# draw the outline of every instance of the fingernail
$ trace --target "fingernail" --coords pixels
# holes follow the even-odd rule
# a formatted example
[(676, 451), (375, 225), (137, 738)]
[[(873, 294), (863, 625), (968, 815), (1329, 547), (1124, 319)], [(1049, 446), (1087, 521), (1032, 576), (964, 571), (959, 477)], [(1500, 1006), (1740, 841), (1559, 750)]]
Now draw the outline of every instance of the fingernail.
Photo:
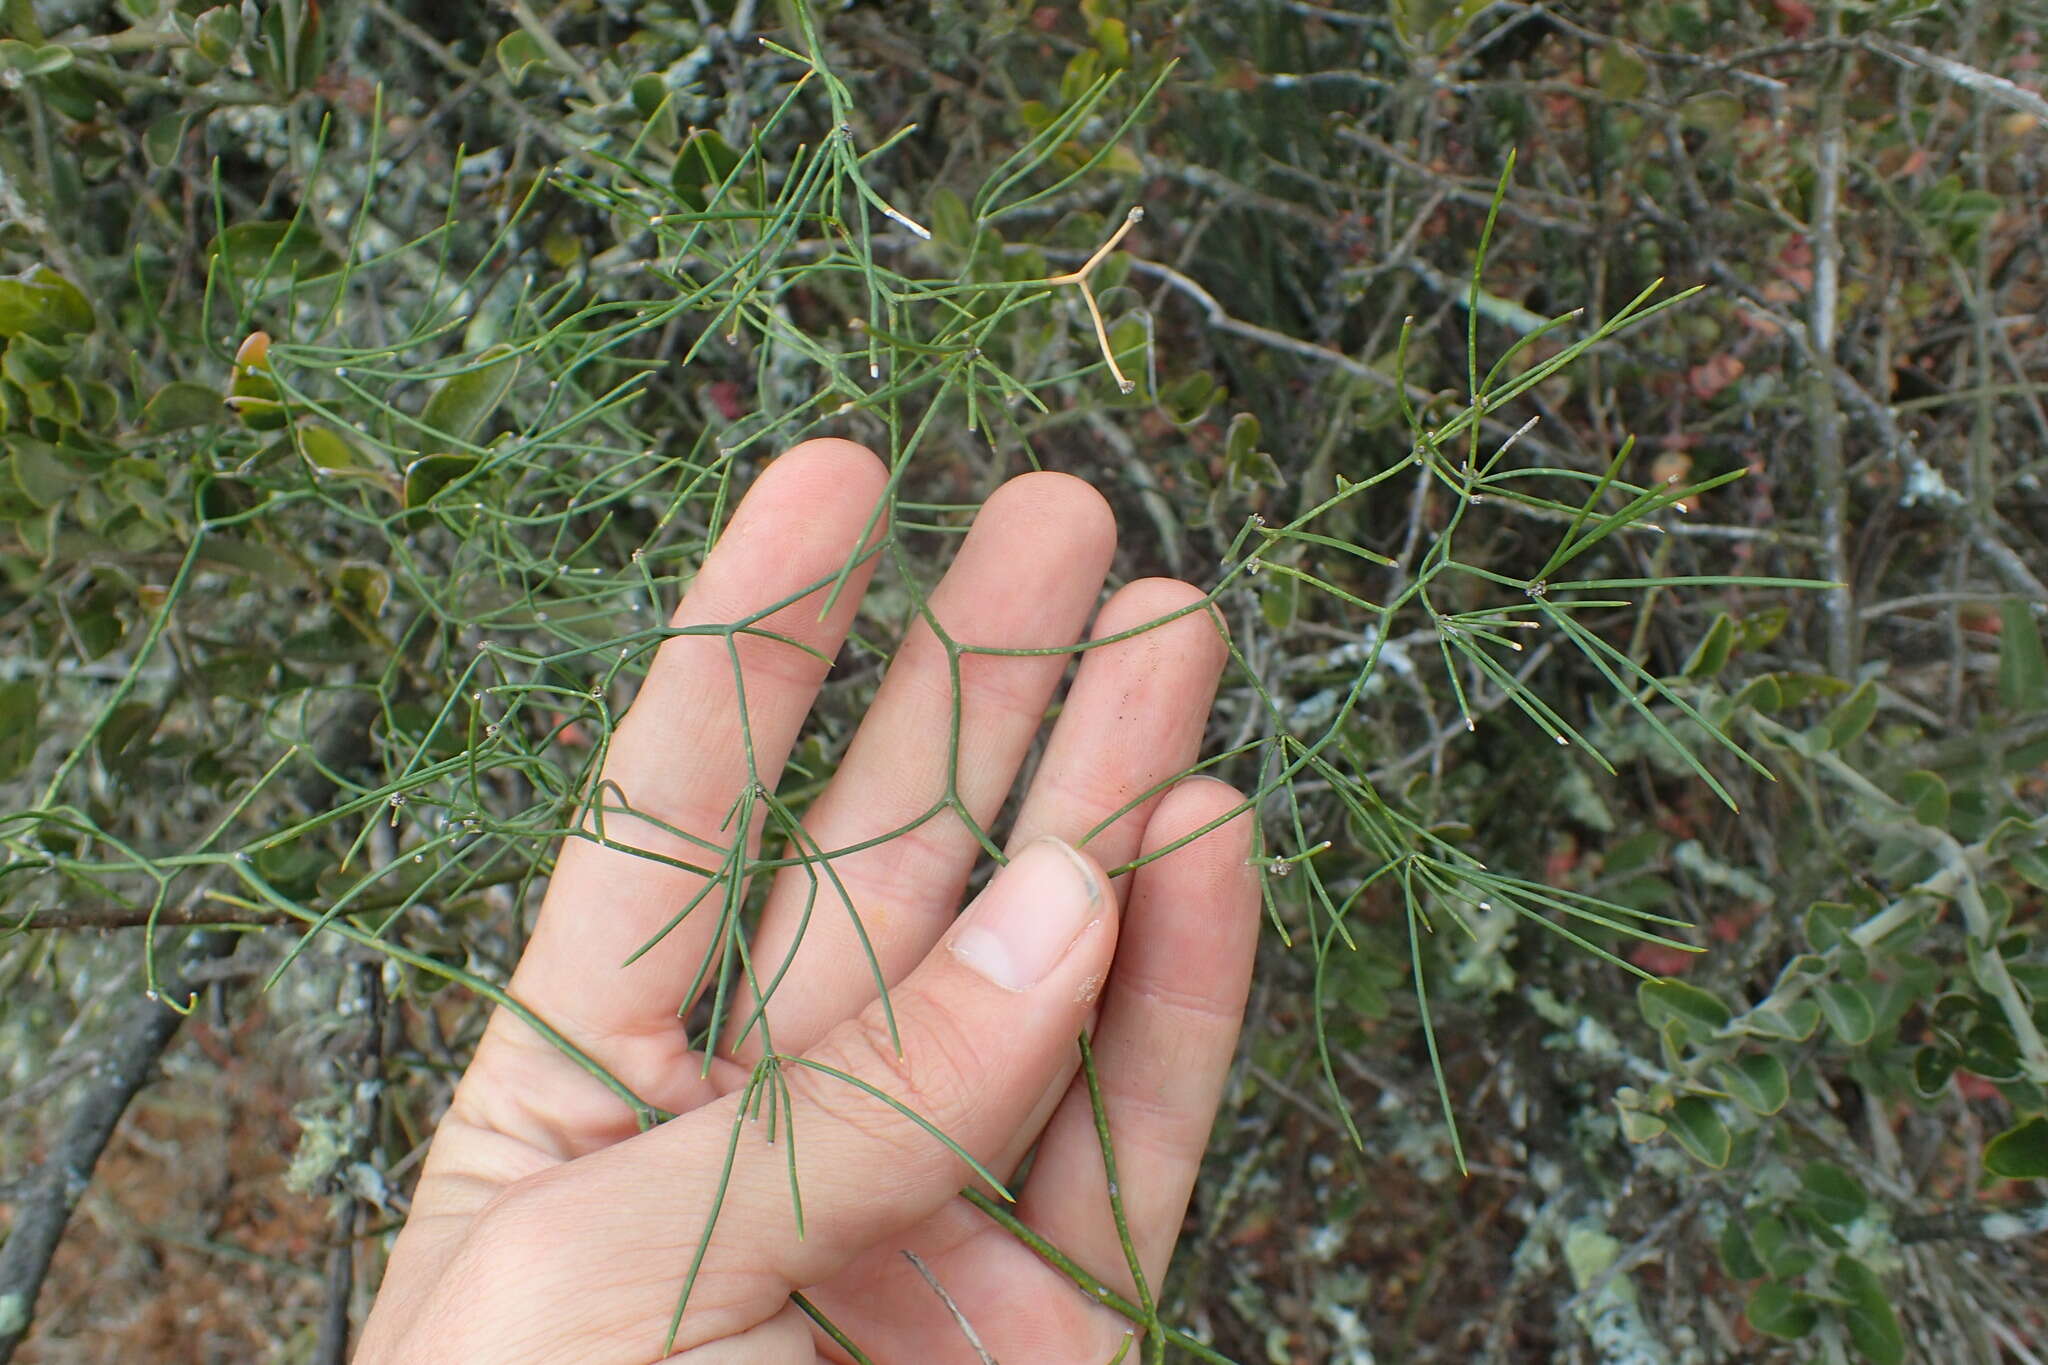
[(1015, 993), (1030, 989), (1046, 978), (1098, 914), (1102, 894), (1096, 874), (1080, 856), (1059, 839), (1047, 835), (1026, 846), (969, 907), (948, 944), (957, 960), (995, 985)]

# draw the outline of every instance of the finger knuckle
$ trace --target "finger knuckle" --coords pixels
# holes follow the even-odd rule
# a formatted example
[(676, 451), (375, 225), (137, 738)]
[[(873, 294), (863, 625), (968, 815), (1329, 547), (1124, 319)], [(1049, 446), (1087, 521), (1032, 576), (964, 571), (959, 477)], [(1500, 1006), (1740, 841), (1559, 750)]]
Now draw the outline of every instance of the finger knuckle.
[[(984, 1069), (983, 1051), (952, 1016), (941, 1011), (903, 1007), (910, 1002), (898, 1000), (894, 1029), (879, 1006), (864, 1010), (833, 1038), (837, 1045), (819, 1060), (863, 1080), (945, 1133), (972, 1120), (982, 1088), (977, 1082)], [(894, 1106), (830, 1076), (819, 1074), (814, 1092), (822, 1108), (842, 1123), (883, 1141), (899, 1142), (915, 1122)]]
[(563, 1203), (557, 1193), (558, 1181), (548, 1172), (515, 1180), (493, 1195), (477, 1213), (471, 1241), (491, 1248), (497, 1254), (515, 1262), (560, 1241)]

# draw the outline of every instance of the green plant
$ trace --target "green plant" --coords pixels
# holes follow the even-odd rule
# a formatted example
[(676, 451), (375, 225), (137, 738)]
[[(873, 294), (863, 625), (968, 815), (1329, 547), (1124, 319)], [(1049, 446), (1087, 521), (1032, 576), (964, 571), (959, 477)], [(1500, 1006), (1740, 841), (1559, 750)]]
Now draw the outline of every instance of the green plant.
[[(1720, 301), (1775, 308), (1783, 293), (1685, 261), (1721, 295), (1666, 314), (1651, 250), (1533, 270), (1496, 239), (1560, 217), (1554, 156), (1529, 189), (1500, 177), (1540, 95), (1586, 105), (1588, 156), (1668, 197), (1730, 185), (1815, 217), (1822, 187), (1717, 89), (1677, 88), (1694, 9), (1662, 6), (1589, 48), (1595, 79), (1566, 91), (1486, 84), (1474, 7), (1414, 6), (1365, 22), (1360, 61), (1329, 69), (1408, 120), (1426, 62), (1464, 60), (1475, 117), (1456, 190), (1467, 216), (1438, 264), (1300, 268), (1312, 200), (1348, 172), (1329, 128), (1287, 109), (1281, 62), (1337, 46), (1273, 27), (1232, 67), (1218, 30), (1191, 21), (1170, 46), (1160, 7), (1093, 5), (997, 110), (985, 146), (936, 159), (799, 20), (743, 55), (698, 23), (663, 16), (607, 47), (602, 19), (526, 21), (467, 55), (428, 32), (390, 31), (501, 115), (511, 133), (410, 180), (404, 212), (368, 168), (423, 150), (377, 93), (338, 89), (336, 10), (129, 5), (114, 33), (56, 41), (9, 7), (25, 132), (4, 170), (42, 197), (3, 237), (23, 276), (0, 285), (8, 610), (28, 626), (0, 719), (0, 766), (21, 792), (4, 819), (8, 981), (53, 983), (107, 969), (111, 948), (41, 930), (147, 922), (143, 972), (201, 919), (315, 928), (264, 961), (267, 978), (323, 970), (339, 940), (391, 960), (398, 1010), (423, 1010), (451, 979), (492, 1000), (519, 942), (518, 909), (554, 841), (580, 826), (619, 692), (663, 636), (659, 611), (718, 533), (735, 490), (774, 449), (821, 428), (866, 439), (891, 461), (890, 569), (796, 777), (758, 801), (779, 828), (796, 830), (930, 565), (1000, 474), (1079, 450), (1149, 541), (1125, 562), (1193, 576), (1232, 629), (1235, 664), (1211, 761), (1258, 791), (1286, 1037), (1253, 1041), (1259, 1066), (1321, 1072), (1323, 1106), (1358, 1143), (1356, 1054), (1413, 1024), (1438, 1115), (1412, 1145), (1451, 1167), (1505, 1161), (1497, 1115), (1470, 1161), (1474, 1044), (1537, 1021), (1565, 1040), (1596, 1021), (1613, 1042), (1552, 1044), (1586, 1164), (1660, 1160), (1612, 1141), (1663, 1137), (1715, 1171), (1711, 1204), (1760, 1331), (1829, 1333), (1883, 1359), (1891, 1209), (1847, 1194), (1868, 1184), (1832, 1099), (1851, 1081), (1866, 1106), (1955, 1102), (1954, 1075), (1984, 1077), (2004, 1105), (1989, 1172), (2038, 1175), (2041, 948), (2026, 889), (2038, 886), (2039, 631), (2015, 587), (1998, 615), (1999, 686), (1974, 729), (1934, 724), (1882, 669), (1799, 642), (1809, 612), (1842, 621), (1843, 535), (1686, 521), (1740, 495), (1732, 447), (1656, 464), (1603, 414), (1657, 411), (1675, 369), (1710, 437), (1818, 398), (1735, 361)], [(1132, 206), (1204, 173), (1225, 179), (1204, 276), (1155, 246)], [(1987, 193), (1938, 180), (1907, 204), (1962, 269), (1997, 225)], [(1763, 922), (1744, 948), (1687, 959), (1740, 903), (1809, 904), (1796, 941)], [(1397, 197), (1388, 178), (1379, 248), (1411, 244), (1444, 203)], [(1630, 161), (1667, 113), (1699, 146), (1683, 165)], [(66, 235), (127, 194), (140, 247)], [(148, 234), (153, 213), (209, 245), (189, 260)], [(798, 845), (719, 868), (730, 879), (819, 852)], [(1601, 1006), (1632, 973), (1647, 1029)], [(706, 973), (741, 973), (739, 918)], [(165, 191), (175, 169), (203, 188), (180, 219)], [(1130, 1309), (1149, 1328), (1177, 1318), (1165, 1294)], [(988, 39), (1030, 51), (1028, 15)], [(425, 1091), (436, 1070), (412, 1056), (393, 1064)], [(702, 85), (716, 61), (737, 72), (715, 102)], [(412, 1130), (416, 1094), (378, 1122)], [(934, 33), (936, 70), (968, 39)], [(1942, 474), (1899, 460), (1930, 499)], [(1530, 812), (1573, 832), (1546, 846)]]
[[(1028, 193), (1023, 186), (1112, 91), (1113, 78), (1097, 78), (965, 206), (965, 263), (953, 279), (916, 279), (882, 264), (867, 211), (930, 236), (869, 186), (849, 134), (850, 94), (820, 63), (778, 48), (806, 72), (743, 154), (691, 135), (667, 178), (620, 160), (608, 177), (554, 177), (574, 201), (661, 241), (665, 294), (629, 300), (568, 288), (512, 302), (491, 343), (437, 365), (407, 365), (458, 320), (430, 310), (398, 345), (337, 345), (323, 329), (347, 323), (341, 302), (382, 264), (325, 247), (302, 219), (222, 229), (206, 296), (238, 346), (217, 417), (193, 395), (185, 410), (203, 426), (232, 414), (236, 469), (201, 474), (191, 544), (127, 673), (16, 830), (14, 868), (42, 863), (96, 889), (143, 877), (152, 920), (186, 879), (222, 881), (204, 894), (253, 913), (280, 912), (522, 1009), (475, 974), (442, 963), (406, 930), (415, 904), (459, 898), (506, 864), (531, 874), (533, 850), (581, 825), (602, 792), (548, 749), (567, 724), (587, 724), (592, 763), (606, 744), (610, 685), (666, 633), (636, 617), (660, 592), (650, 560), (680, 557), (665, 528), (696, 507), (712, 536), (741, 450), (802, 435), (821, 414), (870, 417), (887, 430), (898, 526), (931, 420), (958, 405), (970, 426), (1008, 422), (1015, 402), (1051, 412), (1040, 392), (1085, 381), (1089, 370), (1018, 377), (990, 359), (1012, 322), (1072, 286), (1081, 296), (1116, 391), (1136, 397), (1142, 337), (1104, 322), (1089, 282), (1139, 216), (1135, 211), (1074, 271), (1047, 275), (1030, 253), (1006, 253), (993, 224), (1088, 172), (1101, 151)], [(1559, 572), (1607, 539), (1703, 489), (1634, 487), (1618, 479), (1627, 447), (1598, 478), (1509, 460), (1520, 432), (1483, 447), (1487, 415), (1656, 310), (1643, 298), (1527, 372), (1470, 372), (1471, 405), (1435, 424), (1410, 409), (1416, 439), (1408, 454), (1278, 525), (1251, 516), (1232, 539), (1207, 605), (1249, 600), (1276, 625), (1303, 611), (1344, 622), (1366, 642), (1333, 712), (1299, 738), (1299, 712), (1238, 655), (1271, 734), (1214, 760), (1253, 759), (1259, 800), (1282, 810), (1269, 875), (1300, 871), (1310, 894), (1296, 904), (1319, 964), (1357, 947), (1344, 922), (1353, 903), (1384, 877), (1404, 897), (1415, 985), (1426, 993), (1425, 940), (1435, 929), (1502, 906), (1619, 965), (1621, 960), (1574, 925), (1681, 946), (1639, 923), (1680, 923), (1492, 870), (1376, 788), (1345, 734), (1388, 640), (1412, 618), (1435, 636), (1465, 728), (1477, 726), (1458, 666), (1464, 660), (1558, 743), (1594, 748), (1499, 660), (1549, 629), (1588, 657), (1708, 784), (1720, 785), (1644, 697), (1668, 703), (1731, 753), (1741, 753), (1680, 696), (1577, 622), (1615, 591), (1676, 586), (1680, 579), (1569, 578)], [(414, 702), (401, 655), (379, 691), (388, 778), (307, 819), (237, 839), (232, 818), (197, 848), (150, 855), (126, 848), (64, 793), (92, 744), (115, 756), (148, 739), (128, 698), (213, 538), (309, 516), (383, 539), (387, 560), (334, 579), (336, 626), (372, 639), (396, 578), (421, 605), (406, 654), (444, 657), (446, 682)], [(635, 344), (694, 314), (705, 323), (681, 363), (715, 339), (752, 335), (764, 373), (817, 373), (816, 391), (729, 433), (695, 460), (661, 459), (628, 417), (646, 373)], [(1557, 515), (1564, 533), (1539, 573), (1515, 579), (1460, 560), (1453, 547), (1462, 510), (1488, 498)], [(1413, 537), (1401, 559), (1359, 544), (1346, 515), (1354, 501), (1399, 478), (1450, 495), (1459, 510), (1428, 543)], [(1316, 777), (1338, 796), (1371, 870), (1342, 902), (1325, 887), (1314, 859), (1332, 843), (1304, 818), (1294, 778)], [(776, 169), (766, 159), (806, 82), (821, 86), (832, 127), (821, 150)], [(786, 293), (841, 283), (870, 306), (859, 326), (793, 328), (779, 314)], [(609, 525), (648, 486), (670, 501), (639, 543), (608, 565)], [(246, 700), (303, 725), (317, 684), (278, 708), (262, 695), (283, 681), (265, 671), (244, 680)], [(519, 426), (493, 438), (528, 366), (549, 377)], [(766, 791), (758, 799), (804, 861), (800, 803)], [(738, 916), (703, 971), (724, 984), (744, 970)], [(491, 782), (509, 770), (535, 791), (524, 811), (497, 811)], [(353, 871), (356, 854), (377, 828), (408, 828), (389, 857)], [(566, 486), (552, 466), (579, 442), (607, 459)], [(1393, 571), (1394, 592), (1374, 603), (1346, 586), (1364, 566)], [(736, 884), (774, 862), (736, 849), (711, 885)], [(250, 329), (260, 308), (286, 319), (278, 339)], [(1586, 488), (1568, 502), (1536, 490), (1545, 477)], [(1249, 464), (1256, 426), (1238, 423), (1236, 462)], [(695, 208), (676, 184), (714, 172)], [(1447, 609), (1443, 597), (1478, 593), (1499, 600)], [(898, 529), (884, 543), (912, 583)], [(482, 648), (451, 649), (462, 630), (485, 632)], [(722, 1031), (723, 984), (702, 1027)], [(151, 399), (162, 427), (182, 393)], [(660, 1116), (612, 1082), (646, 1123)], [(873, 390), (846, 376), (863, 359)]]

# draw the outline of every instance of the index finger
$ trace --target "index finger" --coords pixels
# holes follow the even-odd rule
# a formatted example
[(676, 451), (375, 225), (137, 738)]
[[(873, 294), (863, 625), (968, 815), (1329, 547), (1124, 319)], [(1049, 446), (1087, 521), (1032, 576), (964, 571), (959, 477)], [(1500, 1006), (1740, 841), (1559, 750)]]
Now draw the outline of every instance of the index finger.
[[(798, 446), (771, 463), (742, 501), (671, 620), (676, 629), (752, 622), (749, 633), (722, 631), (673, 636), (663, 643), (638, 695), (611, 737), (603, 771), (603, 843), (571, 838), (564, 846), (531, 942), (513, 978), (512, 991), (605, 1066), (632, 1064), (619, 1042), (653, 1034), (675, 1038), (691, 981), (714, 944), (724, 898), (702, 875), (675, 862), (715, 871), (730, 858), (748, 858), (755, 830), (732, 827), (742, 793), (755, 787), (772, 792), (833, 657), (843, 642), (875, 564), (872, 555), (859, 562), (822, 618), (832, 583), (856, 548), (886, 484), (887, 471), (873, 453), (847, 440), (814, 440)], [(695, 899), (697, 907), (664, 935), (660, 932)]]

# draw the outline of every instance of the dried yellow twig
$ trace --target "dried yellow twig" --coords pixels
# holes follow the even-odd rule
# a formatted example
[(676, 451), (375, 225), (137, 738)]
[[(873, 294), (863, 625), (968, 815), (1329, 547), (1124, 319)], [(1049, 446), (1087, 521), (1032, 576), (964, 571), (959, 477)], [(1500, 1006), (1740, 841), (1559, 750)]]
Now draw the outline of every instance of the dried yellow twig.
[(1120, 392), (1128, 394), (1134, 390), (1136, 384), (1123, 374), (1116, 362), (1098, 304), (1088, 282), (1093, 272), (1143, 217), (1144, 209), (1134, 205), (1113, 234), (1077, 270), (1048, 278), (1047, 284), (1055, 286), (1070, 284), (1078, 286), (1092, 319), (1098, 342), (1106, 363), (1117, 382)]

